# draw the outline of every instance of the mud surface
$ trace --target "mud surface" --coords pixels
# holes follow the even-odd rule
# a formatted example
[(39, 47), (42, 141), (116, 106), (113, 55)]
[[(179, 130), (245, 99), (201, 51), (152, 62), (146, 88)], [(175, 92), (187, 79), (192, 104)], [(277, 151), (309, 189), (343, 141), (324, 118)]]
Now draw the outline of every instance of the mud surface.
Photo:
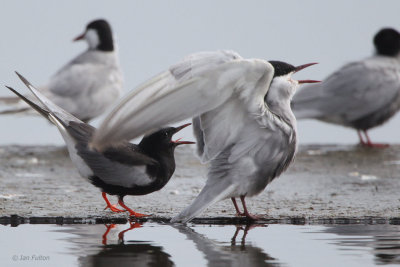
[[(262, 216), (269, 221), (279, 220), (334, 221), (342, 220), (365, 221), (397, 221), (400, 213), (400, 145), (394, 145), (385, 149), (370, 149), (353, 146), (332, 146), (316, 145), (314, 146), (301, 146), (295, 162), (283, 175), (272, 182), (262, 194), (248, 200), (248, 206), (251, 212)], [(127, 214), (114, 214), (104, 210), (105, 204), (98, 189), (79, 176), (71, 162), (64, 147), (48, 146), (31, 147), (23, 146), (1, 146), (0, 151), (0, 217), (8, 217), (15, 214), (14, 220), (32, 217), (48, 217), (79, 218), (108, 220), (126, 218)], [(206, 180), (206, 166), (200, 164), (191, 149), (187, 147), (178, 149), (176, 154), (177, 169), (171, 181), (160, 191), (144, 196), (126, 196), (125, 203), (130, 207), (139, 212), (152, 215), (149, 219), (166, 221), (184, 208), (197, 196)], [(224, 222), (224, 218), (235, 217), (234, 208), (228, 199), (210, 207), (201, 217), (205, 220)], [(110, 196), (111, 202), (116, 202), (116, 198)]]

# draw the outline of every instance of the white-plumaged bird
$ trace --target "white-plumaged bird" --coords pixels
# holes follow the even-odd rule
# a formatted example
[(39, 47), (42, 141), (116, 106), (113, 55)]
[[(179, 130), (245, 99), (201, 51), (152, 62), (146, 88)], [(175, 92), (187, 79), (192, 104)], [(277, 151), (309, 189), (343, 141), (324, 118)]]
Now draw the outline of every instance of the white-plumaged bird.
[[(142, 85), (125, 98), (109, 115), (96, 133), (91, 146), (101, 150), (111, 144), (116, 144), (122, 140), (133, 138), (162, 125), (193, 117), (193, 124), (198, 146), (198, 153), (203, 162), (210, 162), (207, 184), (192, 204), (171, 220), (174, 222), (187, 222), (199, 214), (212, 204), (222, 199), (231, 198), (238, 214), (255, 219), (247, 210), (244, 197), (253, 196), (261, 192), (273, 179), (281, 174), (293, 160), (296, 149), (296, 120), (290, 108), (291, 99), (298, 84), (317, 81), (308, 80), (298, 81), (291, 79), (292, 74), (315, 63), (295, 67), (287, 63), (257, 59), (244, 59), (235, 52), (227, 51), (197, 53), (189, 56), (182, 61)], [(235, 200), (239, 196), (242, 202), (245, 213), (240, 212)]]
[[(109, 23), (102, 19), (90, 22), (87, 26), (85, 32), (74, 39), (75, 41), (80, 40), (85, 40), (88, 44), (88, 50), (79, 55), (59, 70), (50, 80), (47, 85), (39, 88), (42, 93), (54, 103), (79, 119), (86, 122), (104, 113), (121, 95), (123, 86), (123, 78), (114, 41)], [(2, 97), (0, 102), (13, 105), (11, 109), (3, 110), (1, 114), (9, 114), (29, 111), (31, 109), (17, 97)]]
[[(162, 189), (170, 179), (175, 170), (174, 150), (180, 144), (194, 144), (192, 142), (176, 140), (172, 141), (172, 135), (191, 124), (185, 124), (179, 127), (172, 127), (164, 128), (144, 137), (138, 145), (126, 142), (118, 146), (109, 147), (100, 152), (88, 145), (96, 129), (65, 111), (56, 105), (34, 87), (24, 78), (18, 74), (21, 79), (34, 95), (35, 100), (30, 100), (10, 87), (7, 87), (20, 98), (56, 126), (60, 132), (66, 144), (71, 159), (81, 175), (102, 191), (102, 195), (109, 209), (114, 212), (128, 211), (131, 216), (139, 217), (146, 216), (132, 210), (124, 204), (123, 198), (127, 195), (144, 195)], [(118, 202), (123, 209), (119, 209), (109, 203), (106, 194), (117, 195), (119, 199)]]
[[(400, 108), (400, 32), (390, 28), (386, 28), (379, 31), (375, 36), (373, 41), (376, 49), (376, 54), (363, 60), (350, 63), (342, 67), (328, 77), (322, 82), (318, 84), (308, 85), (303, 87), (298, 90), (293, 99), (292, 105), (293, 111), (297, 119), (304, 119), (311, 118), (356, 129), (362, 145), (373, 147), (383, 147), (388, 145), (372, 143), (367, 133), (368, 130), (382, 124), (392, 117)], [(361, 132), (366, 136), (364, 141)]]

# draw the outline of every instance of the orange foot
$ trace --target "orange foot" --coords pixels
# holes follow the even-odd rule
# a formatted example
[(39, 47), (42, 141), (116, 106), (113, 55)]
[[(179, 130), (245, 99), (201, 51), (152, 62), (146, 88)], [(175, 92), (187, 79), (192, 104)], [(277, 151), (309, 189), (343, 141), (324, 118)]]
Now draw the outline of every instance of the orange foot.
[(115, 206), (117, 205), (112, 205), (109, 201), (105, 192), (102, 192), (102, 196), (105, 201), (107, 205), (104, 209), (105, 210), (109, 208), (111, 211), (116, 212), (124, 212), (124, 210), (119, 209)]
[(123, 201), (120, 199), (118, 202), (120, 206), (124, 208), (124, 209), (130, 213), (130, 217), (131, 216), (138, 218), (142, 217), (151, 216), (149, 215), (138, 213), (134, 211), (125, 205)]
[(370, 142), (368, 143), (362, 143), (362, 146), (373, 148), (388, 148), (389, 146), (389, 144), (375, 143)]
[(124, 210), (118, 209), (116, 204), (112, 205), (107, 205), (104, 209), (104, 210), (109, 209), (114, 212), (120, 213), (118, 212), (124, 212)]

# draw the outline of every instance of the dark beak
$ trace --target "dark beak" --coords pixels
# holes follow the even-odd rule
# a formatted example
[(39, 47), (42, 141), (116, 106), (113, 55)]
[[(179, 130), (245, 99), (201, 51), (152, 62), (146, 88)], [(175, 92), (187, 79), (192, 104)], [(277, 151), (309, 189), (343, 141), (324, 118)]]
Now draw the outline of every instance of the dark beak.
[(77, 41), (84, 39), (85, 33), (82, 34), (73, 39), (74, 42)]
[[(308, 67), (319, 63), (309, 63), (307, 64), (301, 65), (296, 67), (294, 73), (295, 73)], [(317, 83), (321, 81), (313, 80), (298, 80), (299, 85), (300, 84), (307, 83)]]
[[(175, 144), (175, 145), (188, 144), (195, 144), (195, 142), (187, 141), (179, 141), (182, 139), (180, 138), (174, 141), (171, 142)], [(188, 124), (185, 124), (175, 128), (175, 130), (174, 134), (178, 132), (188, 126), (192, 124), (190, 123), (186, 123)]]

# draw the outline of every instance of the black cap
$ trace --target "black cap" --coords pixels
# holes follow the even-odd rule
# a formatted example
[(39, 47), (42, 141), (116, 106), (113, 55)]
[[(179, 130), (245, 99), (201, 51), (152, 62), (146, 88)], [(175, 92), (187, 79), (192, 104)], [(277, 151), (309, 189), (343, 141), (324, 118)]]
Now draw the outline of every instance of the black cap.
[(274, 74), (273, 78), (286, 75), (296, 70), (296, 67), (290, 64), (280, 61), (269, 61), (269, 62), (274, 68)]
[(106, 20), (102, 19), (101, 19), (90, 22), (87, 26), (87, 30), (90, 29), (96, 30), (97, 34), (98, 34), (100, 43), (99, 44), (96, 48), (98, 49), (96, 50), (107, 51), (113, 51), (114, 49), (112, 34), (111, 28), (109, 24)]
[(381, 30), (375, 35), (375, 36), (373, 41), (378, 54), (381, 55), (392, 56), (396, 56), (400, 51), (400, 36), (399, 32), (391, 28), (385, 28)]

